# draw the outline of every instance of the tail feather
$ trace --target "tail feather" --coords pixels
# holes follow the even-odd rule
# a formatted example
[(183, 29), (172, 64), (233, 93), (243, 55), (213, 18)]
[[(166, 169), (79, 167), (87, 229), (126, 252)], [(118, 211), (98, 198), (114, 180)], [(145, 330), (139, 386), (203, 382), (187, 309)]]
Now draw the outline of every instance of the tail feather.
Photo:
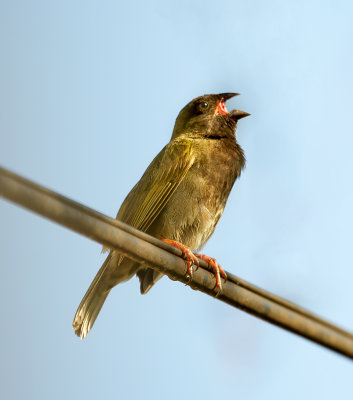
[(114, 286), (131, 278), (136, 273), (140, 266), (135, 262), (114, 251), (111, 251), (85, 294), (76, 312), (72, 325), (75, 331), (76, 335), (82, 339), (86, 337), (93, 325), (110, 291)]
[(141, 294), (146, 294), (152, 287), (157, 281), (163, 277), (163, 274), (158, 271), (155, 270), (150, 268), (145, 268), (147, 269), (142, 269), (137, 272), (137, 275), (140, 281), (140, 290)]
[(82, 339), (85, 338), (92, 327), (111, 289), (107, 290), (102, 283), (102, 279), (111, 259), (111, 254), (109, 254), (96, 276), (89, 287), (76, 312), (72, 325), (75, 331), (76, 335)]

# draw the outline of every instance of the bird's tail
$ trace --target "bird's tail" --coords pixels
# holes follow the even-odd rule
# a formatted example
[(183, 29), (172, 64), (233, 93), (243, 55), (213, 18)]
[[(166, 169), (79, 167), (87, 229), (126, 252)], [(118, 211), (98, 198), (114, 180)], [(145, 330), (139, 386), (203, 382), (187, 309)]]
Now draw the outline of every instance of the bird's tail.
[(104, 274), (109, 266), (109, 263), (111, 259), (111, 253), (110, 253), (92, 282), (83, 298), (76, 312), (72, 325), (75, 331), (76, 335), (82, 339), (86, 337), (93, 325), (109, 293), (111, 288), (110, 286), (105, 284)]

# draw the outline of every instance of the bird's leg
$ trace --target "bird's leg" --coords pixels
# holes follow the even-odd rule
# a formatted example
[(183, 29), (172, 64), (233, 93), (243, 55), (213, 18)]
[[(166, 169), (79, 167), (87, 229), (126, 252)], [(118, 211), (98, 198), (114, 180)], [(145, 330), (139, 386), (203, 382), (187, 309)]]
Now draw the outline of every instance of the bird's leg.
[(227, 280), (227, 276), (225, 272), (221, 266), (219, 265), (215, 259), (210, 257), (206, 255), (198, 254), (195, 253), (195, 256), (207, 262), (212, 269), (214, 273), (216, 279), (216, 283), (215, 287), (216, 291), (216, 296), (217, 296), (221, 293), (222, 289), (221, 279), (220, 276), (222, 276), (225, 280), (226, 281)]
[(180, 249), (183, 253), (184, 257), (186, 258), (187, 264), (187, 274), (189, 277), (191, 282), (193, 276), (193, 272), (192, 265), (199, 266), (199, 263), (197, 258), (189, 248), (181, 243), (173, 240), (167, 239), (160, 239), (164, 242), (176, 248)]

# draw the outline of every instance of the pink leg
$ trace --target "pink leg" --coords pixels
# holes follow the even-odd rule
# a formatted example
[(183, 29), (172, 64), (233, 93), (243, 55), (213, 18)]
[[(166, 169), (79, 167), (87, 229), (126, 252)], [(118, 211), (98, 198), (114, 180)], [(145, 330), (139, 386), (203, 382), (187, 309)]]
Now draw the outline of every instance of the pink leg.
[(209, 264), (213, 271), (216, 279), (216, 285), (215, 287), (217, 291), (217, 296), (221, 293), (222, 289), (221, 279), (221, 275), (226, 281), (227, 277), (227, 276), (225, 272), (215, 259), (210, 257), (206, 255), (199, 254), (195, 254), (197, 257), (205, 261)]
[(173, 240), (167, 239), (160, 239), (164, 242), (176, 248), (180, 249), (183, 253), (187, 261), (187, 273), (191, 280), (193, 275), (193, 271), (192, 266), (193, 264), (197, 266), (198, 268), (199, 264), (199, 263), (197, 258), (189, 248), (181, 243)]

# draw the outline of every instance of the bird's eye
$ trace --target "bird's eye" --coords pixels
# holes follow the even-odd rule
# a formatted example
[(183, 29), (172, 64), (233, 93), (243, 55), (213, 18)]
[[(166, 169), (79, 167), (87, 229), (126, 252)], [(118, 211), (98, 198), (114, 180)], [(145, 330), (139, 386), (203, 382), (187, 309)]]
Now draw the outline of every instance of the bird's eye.
[(208, 103), (203, 101), (203, 102), (200, 103), (200, 107), (204, 109), (206, 109), (208, 107)]

